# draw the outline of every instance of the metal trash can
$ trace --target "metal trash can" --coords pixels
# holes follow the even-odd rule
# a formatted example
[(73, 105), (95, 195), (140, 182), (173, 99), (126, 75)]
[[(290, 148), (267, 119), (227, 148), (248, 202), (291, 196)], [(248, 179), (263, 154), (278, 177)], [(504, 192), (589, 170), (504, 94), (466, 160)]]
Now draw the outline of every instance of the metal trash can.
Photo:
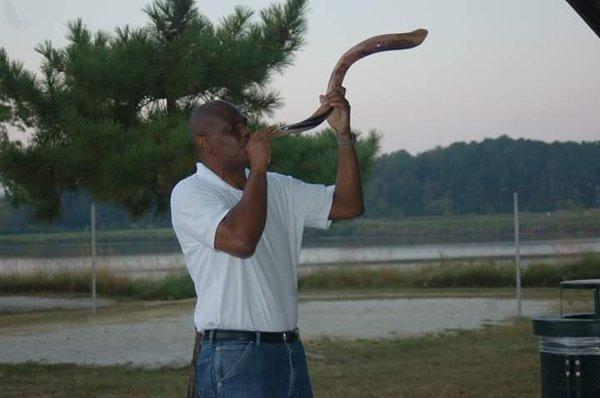
[[(542, 398), (595, 398), (600, 397), (600, 279), (588, 280), (565, 281), (560, 284), (560, 315), (541, 316), (533, 319), (534, 334), (540, 337), (540, 350)], [(593, 290), (594, 304), (594, 313), (563, 313), (563, 289), (584, 289)]]

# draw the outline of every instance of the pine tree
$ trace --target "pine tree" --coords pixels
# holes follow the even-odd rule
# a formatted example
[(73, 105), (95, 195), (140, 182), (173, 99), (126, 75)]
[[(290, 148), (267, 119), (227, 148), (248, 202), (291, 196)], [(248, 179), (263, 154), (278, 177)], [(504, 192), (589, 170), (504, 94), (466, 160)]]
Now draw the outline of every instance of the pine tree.
[[(43, 56), (40, 76), (25, 70), (21, 63), (9, 60), (5, 50), (0, 48), (0, 181), (13, 204), (29, 204), (39, 220), (54, 220), (61, 214), (61, 196), (68, 191), (86, 191), (97, 201), (123, 205), (132, 215), (140, 215), (150, 210), (163, 211), (168, 207), (168, 195), (176, 182), (192, 170), (195, 157), (187, 135), (187, 116), (194, 105), (216, 98), (229, 100), (237, 105), (257, 123), (282, 103), (278, 93), (268, 87), (272, 75), (290, 65), (294, 55), (302, 47), (306, 26), (306, 0), (288, 0), (260, 11), (257, 16), (248, 8), (236, 7), (232, 14), (214, 24), (198, 11), (192, 0), (156, 0), (144, 9), (151, 22), (142, 28), (121, 27), (110, 33), (102, 31), (92, 32), (79, 20), (68, 23), (68, 44), (62, 48), (56, 48), (48, 40), (34, 49)], [(34, 134), (29, 145), (7, 139), (6, 124)], [(377, 145), (368, 151), (372, 159)]]

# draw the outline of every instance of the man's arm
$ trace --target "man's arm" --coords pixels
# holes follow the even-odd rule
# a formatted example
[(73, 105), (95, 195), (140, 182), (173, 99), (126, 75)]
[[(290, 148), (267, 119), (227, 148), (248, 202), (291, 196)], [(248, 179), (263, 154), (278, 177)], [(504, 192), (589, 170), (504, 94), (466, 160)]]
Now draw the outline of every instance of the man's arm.
[(246, 148), (251, 167), (251, 171), (240, 202), (229, 211), (217, 228), (215, 239), (215, 248), (240, 258), (247, 258), (253, 255), (264, 230), (267, 212), (267, 177), (266, 170), (270, 160), (270, 140), (273, 135), (273, 131), (266, 130), (253, 134), (250, 138)]
[(329, 124), (335, 131), (338, 138), (338, 159), (337, 176), (333, 198), (333, 202), (329, 215), (329, 220), (349, 219), (357, 217), (364, 213), (364, 207), (361, 178), (359, 164), (356, 153), (351, 141), (352, 135), (350, 127), (350, 106), (348, 102), (344, 97), (345, 93), (345, 89), (341, 88), (321, 97), (321, 102), (326, 103), (334, 107), (334, 110), (328, 119)]
[(359, 164), (356, 153), (352, 145), (344, 144), (338, 144), (338, 159), (337, 176), (332, 205), (329, 216), (331, 220), (349, 219), (361, 216), (364, 212), (364, 206), (361, 179)]
[(265, 226), (267, 209), (267, 179), (265, 170), (256, 170), (252, 169), (240, 202), (229, 211), (217, 228), (215, 240), (215, 248), (241, 258), (247, 258), (253, 255), (259, 240), (262, 235)]

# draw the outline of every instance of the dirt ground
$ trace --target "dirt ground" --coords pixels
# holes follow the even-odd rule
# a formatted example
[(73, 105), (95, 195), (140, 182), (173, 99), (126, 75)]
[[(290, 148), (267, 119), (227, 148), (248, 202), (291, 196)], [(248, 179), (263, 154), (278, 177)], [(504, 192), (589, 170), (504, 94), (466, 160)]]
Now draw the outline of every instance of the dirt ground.
[[(7, 363), (65, 363), (103, 365), (127, 364), (152, 368), (164, 366), (181, 366), (189, 362), (194, 335), (192, 326), (193, 300), (175, 302), (143, 303), (114, 303), (100, 310), (96, 318), (92, 317), (89, 310), (57, 310), (0, 316), (0, 362)], [(496, 324), (514, 316), (516, 309), (515, 300), (492, 298), (379, 298), (356, 300), (312, 300), (300, 302), (299, 326), (303, 339), (308, 340), (323, 337), (339, 337), (347, 339), (363, 338), (377, 340), (393, 337), (419, 336), (451, 330), (473, 330), (488, 324)], [(523, 305), (524, 315), (529, 316), (550, 312), (552, 302), (545, 300), (524, 300)], [(65, 303), (59, 299), (43, 298), (41, 307), (48, 308), (54, 299), (61, 309)], [(14, 299), (2, 297), (0, 303), (9, 301)], [(27, 298), (31, 305), (36, 299)]]

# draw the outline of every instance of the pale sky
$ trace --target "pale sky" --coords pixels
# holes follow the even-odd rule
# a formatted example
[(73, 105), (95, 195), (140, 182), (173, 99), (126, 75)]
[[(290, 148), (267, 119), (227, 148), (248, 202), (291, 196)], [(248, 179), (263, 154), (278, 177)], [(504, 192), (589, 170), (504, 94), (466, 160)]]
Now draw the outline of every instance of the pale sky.
[[(415, 49), (373, 55), (356, 63), (349, 71), (344, 82), (352, 108), (353, 128), (363, 131), (377, 129), (382, 133), (382, 153), (403, 149), (415, 153), (457, 141), (468, 141), (503, 135), (550, 141), (600, 140), (600, 40), (564, 0), (412, 0), (314, 0), (309, 3), (307, 44), (297, 55), (294, 65), (275, 77), (271, 86), (280, 91), (285, 103), (275, 114), (274, 121), (290, 123), (299, 121), (310, 115), (318, 105), (318, 96), (325, 88), (331, 70), (343, 52), (360, 41), (374, 35), (426, 28), (430, 33), (425, 42)], [(81, 17), (91, 30), (109, 30), (125, 24), (140, 26), (148, 22), (142, 10), (149, 0), (0, 0), (0, 44), (11, 58), (23, 61), (28, 69), (38, 71), (41, 57), (32, 48), (47, 38), (60, 47), (65, 43), (66, 22)], [(197, 2), (198, 8), (214, 22), (230, 12), (235, 5), (245, 5), (257, 10), (271, 4), (272, 0), (213, 0)]]

